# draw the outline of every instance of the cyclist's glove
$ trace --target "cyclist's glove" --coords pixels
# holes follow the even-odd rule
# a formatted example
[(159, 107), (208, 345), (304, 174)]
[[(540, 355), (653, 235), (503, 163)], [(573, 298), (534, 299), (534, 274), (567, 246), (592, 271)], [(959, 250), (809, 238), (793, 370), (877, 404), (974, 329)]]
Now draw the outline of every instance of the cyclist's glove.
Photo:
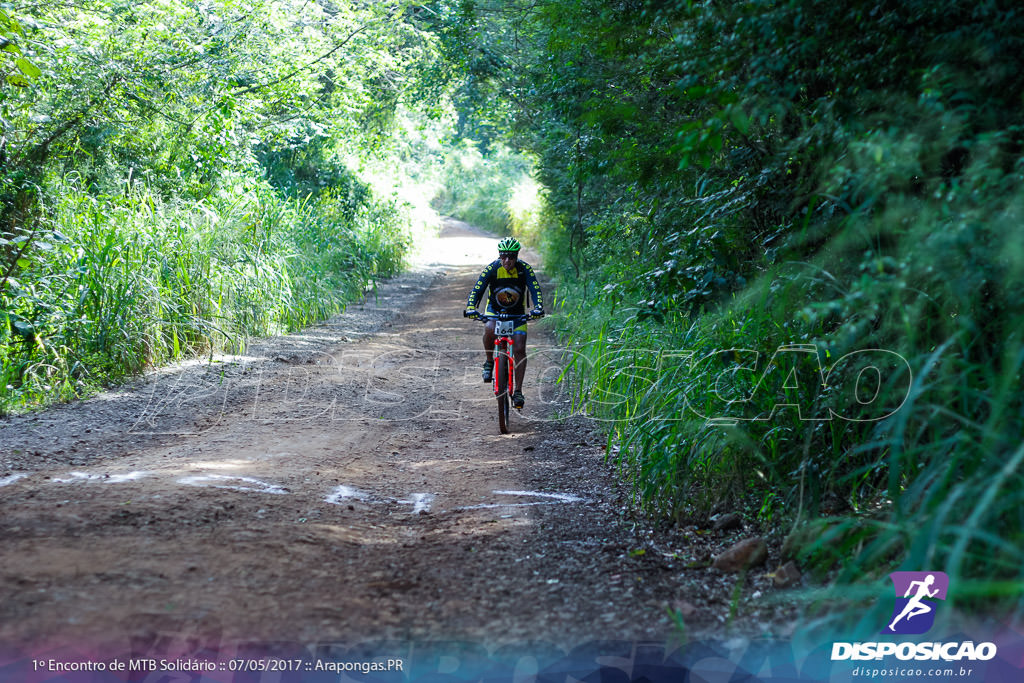
[(475, 318), (479, 317), (479, 312), (475, 308), (467, 307), (463, 314), (465, 318)]
[(537, 307), (530, 311), (530, 316), (537, 318), (543, 317), (545, 314), (543, 308)]

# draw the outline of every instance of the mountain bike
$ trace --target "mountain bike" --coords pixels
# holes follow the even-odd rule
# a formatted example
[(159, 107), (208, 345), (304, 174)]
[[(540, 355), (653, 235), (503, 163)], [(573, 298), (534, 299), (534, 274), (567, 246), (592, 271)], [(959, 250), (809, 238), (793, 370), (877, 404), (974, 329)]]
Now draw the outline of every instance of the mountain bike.
[(513, 347), (512, 335), (516, 327), (541, 316), (527, 314), (519, 315), (505, 314), (489, 315), (485, 314), (463, 315), (479, 321), (485, 324), (491, 320), (495, 322), (494, 352), (493, 356), (494, 364), (492, 384), (498, 407), (498, 424), (500, 433), (505, 434), (509, 433), (509, 421), (511, 401), (511, 390), (514, 386), (514, 377), (515, 363), (512, 351)]

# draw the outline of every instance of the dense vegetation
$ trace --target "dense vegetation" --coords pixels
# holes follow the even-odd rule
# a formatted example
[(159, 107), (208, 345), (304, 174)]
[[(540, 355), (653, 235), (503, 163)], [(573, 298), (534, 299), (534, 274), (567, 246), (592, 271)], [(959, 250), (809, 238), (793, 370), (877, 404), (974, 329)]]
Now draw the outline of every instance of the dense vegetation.
[(434, 39), (416, 28), (403, 3), (379, 3), (356, 6), (298, 2), (131, 3), (91, 0), (81, 3), (55, 2), (0, 10), (0, 411), (83, 394), (113, 378), (183, 355), (242, 345), (246, 335), (292, 329), (335, 312), (377, 278), (399, 270), (409, 241), (410, 211), (391, 189), (403, 179), (392, 176), (371, 187), (373, 166), (410, 150), (400, 135), (408, 104), (421, 100), (426, 84), (413, 75), (435, 67)]
[[(1009, 3), (760, 0), (752, 2), (532, 1), (461, 4), (435, 26), (449, 58), (464, 70), (456, 95), (462, 133), (488, 146), (502, 140), (533, 156), (546, 201), (541, 228), (549, 266), (559, 275), (563, 333), (573, 349), (580, 401), (608, 423), (610, 451), (642, 507), (670, 518), (698, 518), (737, 506), (768, 529), (803, 529), (795, 548), (802, 564), (844, 582), (876, 580), (895, 568), (946, 570), (963, 608), (1012, 610), (1024, 578), (1024, 518), (1021, 369), (1024, 362), (1024, 215), (1023, 14)], [(479, 200), (504, 210), (508, 191)]]

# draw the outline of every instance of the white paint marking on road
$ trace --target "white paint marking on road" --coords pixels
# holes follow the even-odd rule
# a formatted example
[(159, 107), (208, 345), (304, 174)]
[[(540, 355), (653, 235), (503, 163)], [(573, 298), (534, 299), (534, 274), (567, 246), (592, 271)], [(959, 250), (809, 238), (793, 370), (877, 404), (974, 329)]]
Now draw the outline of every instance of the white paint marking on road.
[[(325, 502), (334, 505), (339, 505), (351, 500), (357, 500), (361, 502), (377, 504), (392, 503), (400, 505), (412, 505), (412, 514), (428, 512), (436, 497), (433, 493), (410, 493), (408, 499), (378, 498), (369, 493), (347, 485), (339, 485), (325, 498)], [(501, 496), (529, 497), (542, 499), (529, 502), (510, 503), (486, 503), (455, 508), (456, 511), (482, 509), (525, 507), (545, 505), (553, 505), (588, 502), (582, 498), (568, 493), (551, 493), (527, 491), (495, 490), (493, 494)]]
[(107, 475), (108, 474), (92, 474), (74, 471), (67, 474), (68, 478), (55, 478), (51, 481), (55, 483), (72, 483), (89, 480), (94, 481), (101, 481), (105, 483), (122, 483), (137, 480), (150, 475), (149, 472), (138, 471), (127, 473)]
[(434, 495), (427, 493), (418, 493), (413, 495), (413, 499), (414, 507), (413, 512), (414, 514), (429, 511), (431, 503), (434, 499)]
[(370, 494), (345, 485), (338, 485), (325, 500), (327, 503), (336, 505), (341, 504), (345, 501), (351, 499), (355, 499), (361, 501), (367, 501), (371, 500)]
[(20, 474), (13, 474), (3, 478), (0, 478), (0, 487), (6, 486), (14, 483), (19, 480), (28, 476), (28, 474), (18, 473)]
[(515, 503), (504, 503), (482, 504), (467, 506), (463, 506), (453, 509), (456, 511), (461, 511), (483, 509), (510, 508), (539, 506), (548, 505), (555, 505), (562, 504), (564, 501), (553, 501), (549, 502)]
[(429, 493), (413, 493), (410, 500), (399, 500), (394, 502), (399, 504), (412, 505), (413, 507), (412, 514), (418, 514), (424, 512), (428, 512), (436, 495)]
[(413, 506), (412, 514), (417, 514), (428, 511), (435, 497), (433, 493), (412, 493), (409, 500), (401, 500), (390, 498), (380, 499), (371, 494), (347, 485), (339, 485), (333, 489), (329, 496), (325, 498), (325, 502), (334, 505), (339, 505), (351, 500), (357, 500), (361, 502), (378, 504), (391, 503)]
[(58, 483), (72, 483), (78, 481), (84, 480), (90, 478), (86, 473), (78, 472), (71, 472), (66, 476), (69, 478), (53, 478), (51, 482)]
[[(288, 493), (285, 488), (264, 482), (254, 478), (239, 476), (232, 476), (215, 474), (184, 477), (178, 480), (179, 483), (192, 486), (207, 487), (245, 492), (263, 493), (277, 495), (284, 495)], [(253, 486), (245, 486), (210, 483), (211, 482), (230, 482), (236, 481)]]
[(508, 491), (496, 490), (492, 492), (497, 495), (506, 495), (522, 497), (534, 497), (543, 498), (547, 500), (524, 503), (488, 503), (455, 508), (456, 511), (502, 508), (523, 507), (564, 504), (582, 502), (587, 500), (571, 494), (522, 491)]
[(572, 494), (556, 493), (551, 493), (523, 491), (496, 490), (492, 492), (497, 495), (504, 495), (524, 497), (528, 497), (551, 498), (565, 503), (582, 502), (585, 500)]
[(130, 472), (131, 473), (117, 474), (103, 477), (104, 480), (110, 483), (121, 483), (141, 479), (150, 475), (149, 472), (140, 471)]

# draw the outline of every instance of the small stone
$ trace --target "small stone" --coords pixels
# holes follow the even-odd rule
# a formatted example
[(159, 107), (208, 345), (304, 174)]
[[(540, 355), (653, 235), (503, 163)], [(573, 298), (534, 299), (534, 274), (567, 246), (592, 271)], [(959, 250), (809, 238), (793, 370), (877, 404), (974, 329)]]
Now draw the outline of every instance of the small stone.
[(728, 513), (718, 517), (714, 522), (713, 526), (713, 530), (718, 531), (725, 531), (742, 527), (742, 519), (739, 514), (733, 513)]
[(675, 601), (673, 605), (674, 610), (683, 618), (688, 618), (697, 612), (697, 607), (685, 600)]
[(803, 576), (793, 561), (789, 561), (778, 568), (772, 575), (774, 585), (778, 588), (783, 588), (792, 586), (800, 583)]
[(762, 565), (767, 559), (767, 548), (764, 539), (760, 537), (752, 537), (739, 542), (714, 558), (712, 567), (725, 572), (738, 572), (748, 567)]

